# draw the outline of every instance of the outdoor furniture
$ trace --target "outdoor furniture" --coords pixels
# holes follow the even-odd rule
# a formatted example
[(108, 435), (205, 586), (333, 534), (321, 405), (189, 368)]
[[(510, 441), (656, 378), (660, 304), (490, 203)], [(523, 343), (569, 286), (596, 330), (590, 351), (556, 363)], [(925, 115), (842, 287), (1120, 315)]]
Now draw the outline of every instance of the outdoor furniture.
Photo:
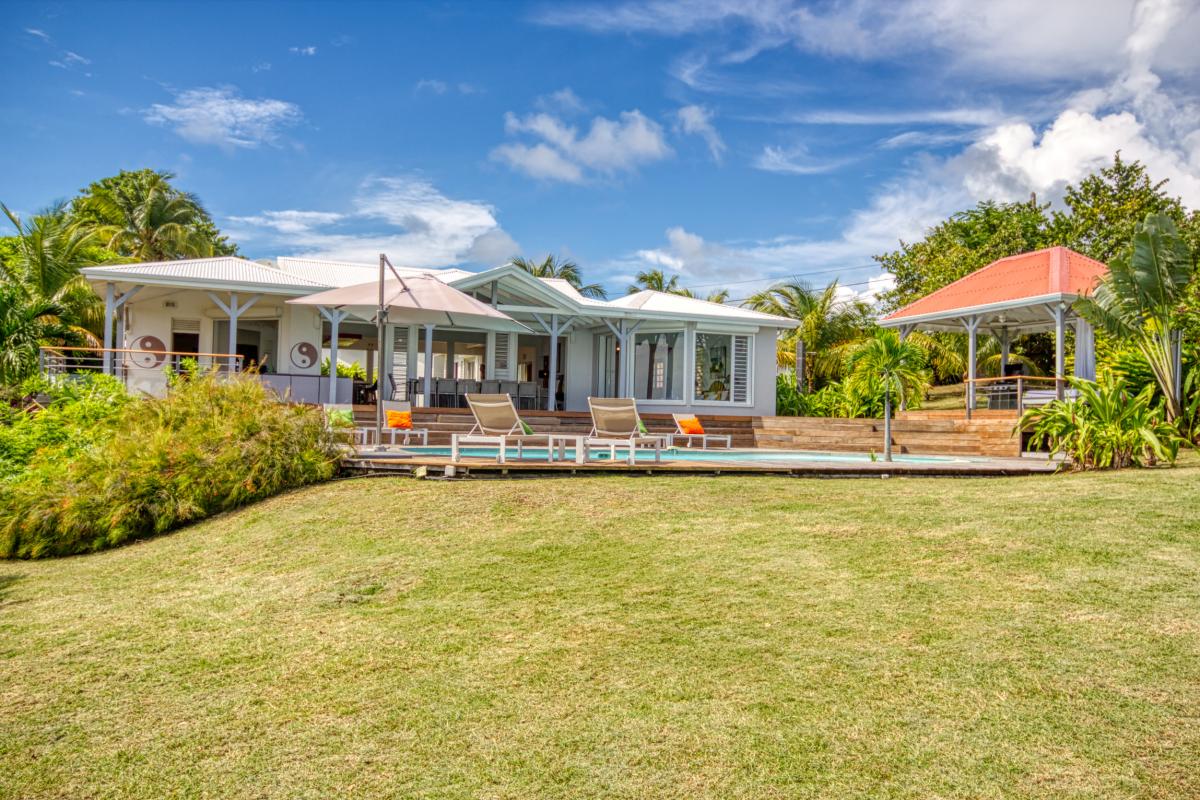
[(460, 460), (460, 445), (465, 444), (479, 444), (496, 445), (498, 449), (498, 463), (505, 464), (507, 447), (516, 444), (518, 458), (523, 457), (523, 448), (528, 444), (544, 444), (549, 452), (551, 438), (550, 434), (536, 434), (520, 418), (509, 394), (469, 394), (465, 397), (475, 419), (475, 425), (468, 434), (451, 434), (451, 460), (457, 464)]
[(589, 397), (588, 401), (594, 427), (584, 443), (589, 452), (594, 447), (609, 448), (610, 458), (615, 460), (617, 448), (623, 447), (627, 448), (628, 463), (633, 466), (636, 462), (636, 451), (638, 447), (653, 448), (656, 463), (661, 461), (661, 452), (666, 436), (648, 433), (637, 412), (634, 398), (599, 398)]
[(676, 431), (671, 438), (672, 445), (677, 438), (686, 438), (686, 446), (691, 448), (693, 440), (700, 439), (701, 449), (707, 449), (709, 441), (722, 442), (727, 449), (731, 447), (731, 435), (703, 433), (686, 433), (682, 424), (683, 420), (696, 419), (696, 415), (678, 414), (671, 414), (676, 425)]
[[(354, 408), (353, 404), (345, 403), (335, 403), (337, 404), (324, 403), (323, 406), (327, 428), (332, 431), (334, 428), (331, 423), (331, 416), (335, 414), (340, 415), (349, 413), (352, 424), (354, 419)], [(370, 429), (355, 425), (353, 429), (353, 440), (355, 444), (365, 444), (366, 431)]]
[(433, 380), (434, 405), (441, 407), (453, 407), (457, 406), (458, 391), (457, 382), (453, 379), (448, 379), (438, 378)]
[(538, 399), (538, 388), (536, 384), (532, 382), (518, 382), (517, 399), (517, 407), (524, 409), (532, 409), (539, 408)]
[(566, 461), (566, 449), (568, 445), (574, 447), (575, 452), (574, 463), (579, 464), (585, 464), (587, 457), (586, 438), (577, 434), (548, 434), (549, 446), (549, 460)]
[[(390, 445), (396, 445), (397, 434), (403, 434), (402, 445), (408, 445), (413, 436), (419, 437), (423, 446), (428, 445), (428, 429), (422, 428), (395, 428), (387, 426), (387, 412), (392, 411), (412, 413), (412, 403), (406, 402), (385, 400), (383, 403), (385, 423), (382, 432), (390, 435)], [(370, 433), (374, 431), (374, 426), (360, 430), (364, 431), (364, 444)]]

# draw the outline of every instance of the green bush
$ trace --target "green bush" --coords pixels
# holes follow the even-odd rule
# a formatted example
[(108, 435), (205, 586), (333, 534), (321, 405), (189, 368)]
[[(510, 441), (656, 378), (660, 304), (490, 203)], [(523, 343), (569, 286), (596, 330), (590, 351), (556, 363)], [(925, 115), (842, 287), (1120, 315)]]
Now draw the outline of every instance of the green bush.
[(21, 387), (21, 398), (37, 398), (43, 409), (33, 410), (36, 406), (23, 399), (17, 403), (20, 407), (0, 406), (0, 483), (22, 474), (35, 456), (45, 459), (67, 459), (111, 435), (115, 419), (130, 399), (119, 379), (104, 375), (80, 375), (74, 380), (51, 383), (39, 378), (28, 381)]
[[(339, 359), (337, 366), (337, 374), (339, 378), (348, 378), (362, 381), (366, 381), (366, 371), (362, 364), (355, 362), (344, 362)], [(326, 356), (321, 363), (321, 376), (328, 377), (330, 365), (330, 359)]]
[[(879, 418), (883, 416), (883, 394), (881, 385), (863, 386), (848, 381), (833, 381), (813, 392), (801, 393), (796, 386), (794, 374), (784, 373), (777, 376), (777, 414), (783, 416), (830, 417), (846, 418), (867, 417)], [(910, 392), (906, 400), (906, 407), (913, 410), (920, 407), (923, 390)]]
[(334, 476), (339, 445), (319, 408), (278, 403), (253, 376), (220, 377), (208, 373), (177, 382), (166, 398), (127, 401), (112, 418), (110, 435), (68, 455), (59, 447), (36, 452), (23, 472), (0, 486), (0, 555), (31, 558), (91, 552), (148, 536), (297, 487)]
[(1154, 401), (1155, 385), (1147, 385), (1135, 394), (1127, 389), (1124, 378), (1105, 372), (1098, 382), (1069, 378), (1071, 385), (1079, 393), (1077, 398), (1050, 402), (1046, 406), (1025, 411), (1018, 424), (1018, 429), (1031, 433), (1030, 444), (1034, 447), (1046, 446), (1053, 453), (1067, 456), (1075, 470), (1116, 469), (1132, 466), (1151, 466), (1160, 462), (1174, 463), (1182, 440), (1175, 426), (1165, 421), (1165, 411), (1161, 400)]

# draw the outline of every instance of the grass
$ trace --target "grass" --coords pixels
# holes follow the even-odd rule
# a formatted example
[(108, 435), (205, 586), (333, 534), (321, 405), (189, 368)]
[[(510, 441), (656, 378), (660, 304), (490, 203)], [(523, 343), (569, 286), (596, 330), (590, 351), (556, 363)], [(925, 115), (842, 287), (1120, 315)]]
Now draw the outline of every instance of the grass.
[(358, 479), (297, 491), (151, 541), (92, 556), (0, 566), (0, 797), (25, 797), (869, 798), (1181, 798), (1200, 794), (1200, 466), (1194, 458), (1178, 469), (998, 480), (827, 480), (624, 477), (450, 483)]

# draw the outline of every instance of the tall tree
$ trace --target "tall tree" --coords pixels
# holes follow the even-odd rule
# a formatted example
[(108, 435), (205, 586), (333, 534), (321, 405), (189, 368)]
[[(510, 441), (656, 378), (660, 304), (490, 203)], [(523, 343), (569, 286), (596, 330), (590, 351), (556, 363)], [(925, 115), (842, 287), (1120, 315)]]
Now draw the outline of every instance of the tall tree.
[(1032, 201), (1016, 203), (981, 202), (975, 208), (957, 213), (928, 231), (924, 239), (911, 243), (901, 242), (898, 250), (875, 256), (875, 260), (895, 277), (895, 287), (881, 295), (885, 309), (892, 310), (908, 304), (1000, 258), (1049, 246), (1047, 204), (1040, 205)]
[(678, 276), (668, 276), (660, 269), (653, 269), (640, 272), (635, 276), (635, 283), (628, 287), (628, 294), (633, 294), (640, 291), (649, 290), (675, 294), (680, 293), (681, 289)]
[(816, 378), (833, 379), (840, 373), (848, 346), (859, 340), (870, 325), (870, 308), (860, 301), (838, 299), (838, 283), (836, 279), (821, 290), (815, 290), (801, 282), (781, 283), (753, 295), (744, 305), (754, 310), (798, 320), (800, 326), (780, 336), (777, 359), (780, 366), (794, 366), (798, 389), (804, 393)]
[(219, 233), (212, 219), (195, 195), (180, 190), (171, 185), (173, 173), (144, 169), (136, 171), (124, 171), (91, 184), (72, 202), (71, 211), (78, 220), (94, 229), (107, 248), (120, 255), (142, 261), (154, 261), (236, 254), (238, 249)]
[(901, 339), (895, 330), (881, 328), (855, 348), (848, 358), (847, 363), (851, 382), (864, 391), (881, 391), (884, 399), (884, 461), (892, 461), (891, 424), (891, 413), (894, 397), (900, 401), (927, 383), (928, 378), (925, 369), (925, 351), (915, 343)]
[(543, 278), (556, 278), (564, 280), (586, 297), (605, 299), (607, 294), (602, 285), (595, 283), (587, 284), (583, 283), (581, 270), (575, 262), (570, 260), (560, 260), (552, 254), (546, 256), (540, 263), (521, 257), (514, 257), (510, 260), (511, 264), (536, 277)]
[(1182, 342), (1181, 311), (1190, 283), (1196, 276), (1192, 254), (1170, 217), (1165, 214), (1149, 214), (1137, 229), (1125, 251), (1109, 260), (1110, 272), (1090, 296), (1076, 301), (1075, 309), (1087, 320), (1110, 335), (1136, 347), (1146, 359), (1166, 400), (1168, 419), (1173, 421), (1183, 413), (1182, 376), (1180, 372)]
[(85, 331), (98, 331), (102, 323), (102, 304), (80, 272), (81, 268), (118, 259), (97, 245), (95, 234), (70, 218), (62, 204), (53, 207), (24, 222), (4, 205), (0, 204), (3, 211), (17, 231), (15, 255), (4, 264), (5, 280), (22, 284), (34, 296), (50, 302), (61, 308), (67, 324), (80, 329), (80, 336), (87, 338)]
[(1166, 214), (1189, 239), (1199, 235), (1194, 212), (1190, 218), (1178, 197), (1170, 197), (1165, 190), (1168, 180), (1153, 181), (1140, 161), (1124, 161), (1118, 150), (1111, 164), (1088, 176), (1077, 185), (1067, 185), (1063, 200), (1065, 209), (1052, 214), (1049, 235), (1054, 244), (1061, 244), (1105, 263), (1127, 249), (1136, 232), (1148, 215)]

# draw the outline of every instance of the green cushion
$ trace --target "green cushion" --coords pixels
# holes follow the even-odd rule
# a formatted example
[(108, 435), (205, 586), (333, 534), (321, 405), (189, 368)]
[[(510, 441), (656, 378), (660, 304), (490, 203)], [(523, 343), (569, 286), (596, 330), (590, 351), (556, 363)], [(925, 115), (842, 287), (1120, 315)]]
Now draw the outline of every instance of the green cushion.
[(332, 427), (353, 427), (355, 423), (352, 411), (344, 409), (334, 409), (328, 411), (328, 418)]
[(637, 424), (638, 431), (642, 434), (647, 434), (648, 430), (643, 422), (639, 416)]
[(534, 431), (531, 426), (527, 424), (524, 420), (519, 420), (522, 430), (524, 434), (529, 435), (534, 434)]

